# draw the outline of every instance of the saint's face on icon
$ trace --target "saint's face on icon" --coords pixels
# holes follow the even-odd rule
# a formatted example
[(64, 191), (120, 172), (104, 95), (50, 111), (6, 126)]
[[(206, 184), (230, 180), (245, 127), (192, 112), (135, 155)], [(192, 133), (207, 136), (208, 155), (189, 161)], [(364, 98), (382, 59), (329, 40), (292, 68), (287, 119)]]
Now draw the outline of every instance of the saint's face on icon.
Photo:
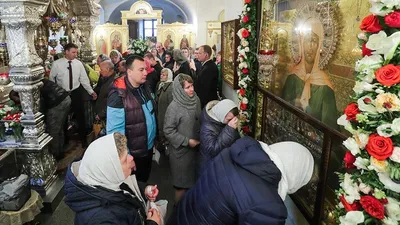
[(318, 35), (311, 31), (304, 34), (304, 43), (303, 41), (304, 53), (305, 61), (309, 64), (313, 65), (314, 63), (315, 57), (318, 51), (319, 39)]

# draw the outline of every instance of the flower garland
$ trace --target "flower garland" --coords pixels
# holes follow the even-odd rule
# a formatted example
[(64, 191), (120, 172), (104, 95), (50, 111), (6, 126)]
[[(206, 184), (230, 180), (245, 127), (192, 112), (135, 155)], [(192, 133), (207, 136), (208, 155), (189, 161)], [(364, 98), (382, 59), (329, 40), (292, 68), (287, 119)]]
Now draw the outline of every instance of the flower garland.
[(379, 224), (390, 225), (399, 224), (400, 218), (400, 110), (400, 48), (400, 0), (370, 0), (371, 6), (370, 10), (371, 14), (364, 18), (360, 26), (362, 32), (358, 36), (363, 58), (357, 61), (355, 68), (356, 76), (356, 83), (353, 89), (355, 93), (353, 97), (355, 102), (348, 105), (344, 111), (344, 115), (338, 119), (338, 124), (343, 126), (353, 135), (343, 143), (347, 150), (344, 159), (344, 166), (348, 172), (344, 174), (339, 174), (340, 184), (340, 189), (336, 191), (338, 198), (338, 203), (335, 213), (338, 223), (345, 225), (368, 224)]
[(238, 97), (240, 101), (239, 111), (240, 109), (240, 132), (245, 135), (249, 134), (252, 130), (251, 120), (253, 112), (256, 106), (255, 86), (256, 76), (256, 68), (255, 68), (257, 44), (256, 23), (256, 0), (244, 0), (244, 7), (240, 19), (240, 28), (237, 34), (240, 39), (240, 44), (238, 47), (238, 60), (239, 64), (238, 68), (239, 84)]

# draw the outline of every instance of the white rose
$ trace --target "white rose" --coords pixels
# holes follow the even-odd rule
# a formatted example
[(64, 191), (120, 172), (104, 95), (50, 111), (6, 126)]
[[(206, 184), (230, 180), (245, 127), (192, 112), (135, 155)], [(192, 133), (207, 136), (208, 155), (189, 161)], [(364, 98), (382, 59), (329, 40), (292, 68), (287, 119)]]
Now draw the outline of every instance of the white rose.
[(246, 89), (247, 87), (247, 83), (245, 81), (241, 80), (240, 82), (239, 80), (239, 86), (242, 88)]
[(368, 166), (368, 169), (373, 170), (374, 170), (379, 173), (385, 173), (387, 169), (388, 163), (386, 160), (380, 161), (382, 160), (378, 160), (372, 157), (370, 159), (370, 166)]
[(383, 9), (383, 8), (385, 5), (379, 2), (375, 2), (377, 3), (371, 3), (371, 5), (370, 12), (375, 15), (384, 16), (385, 16), (390, 13), (394, 11), (393, 10), (388, 8), (387, 9)]
[(371, 83), (372, 83), (375, 78), (375, 71), (377, 70), (373, 69), (366, 69), (365, 73), (363, 74), (366, 74), (363, 79), (363, 81), (364, 81), (370, 84)]
[(398, 222), (393, 220), (394, 219), (388, 218), (384, 218), (382, 221), (383, 225), (398, 225)]
[(353, 200), (360, 200), (360, 195), (357, 184), (356, 184), (352, 181), (351, 176), (350, 174), (346, 173), (345, 176), (344, 180), (340, 185), (346, 193), (345, 198), (348, 203), (351, 204), (355, 201)]
[(392, 125), (391, 127), (392, 131), (396, 134), (399, 134), (400, 132), (400, 118), (397, 118), (392, 121)]
[[(237, 34), (240, 39), (243, 39), (242, 33), (243, 29), (242, 27), (240, 30), (239, 28), (239, 32), (238, 30)], [(238, 49), (240, 47), (239, 45)]]
[(400, 192), (400, 184), (395, 183), (388, 175), (387, 173), (378, 173), (379, 180), (383, 183), (385, 188), (398, 193)]
[(400, 163), (400, 147), (394, 147), (394, 149), (392, 155), (390, 157), (391, 160), (397, 163)]
[(342, 216), (338, 219), (340, 220), (340, 225), (356, 225), (364, 222), (365, 219), (364, 216), (363, 212), (359, 211), (349, 211), (351, 212), (347, 212), (345, 216)]
[[(377, 114), (377, 110), (375, 106), (374, 107), (374, 102), (372, 98), (373, 97), (367, 96), (363, 96), (365, 97), (359, 98), (357, 102), (359, 110), (373, 114)], [(365, 101), (365, 99), (369, 99), (370, 101), (370, 103), (366, 104)]]
[(243, 103), (247, 105), (248, 104), (248, 100), (245, 96), (242, 101)]
[(370, 161), (371, 160), (367, 159), (361, 157), (357, 157), (355, 162), (352, 164), (358, 168), (356, 169), (361, 169), (368, 170), (367, 166), (368, 167), (369, 166), (370, 162)]
[(356, 71), (361, 71), (367, 68), (372, 69), (377, 69), (381, 67), (384, 61), (381, 55), (373, 55), (369, 56), (366, 56), (359, 60), (356, 64)]
[(252, 9), (249, 7), (247, 7), (247, 11), (250, 11)]
[(385, 208), (389, 218), (390, 218), (396, 221), (400, 221), (400, 204), (396, 199), (389, 197), (387, 197), (388, 203), (389, 204), (385, 205)]
[(361, 83), (362, 86), (360, 87), (365, 91), (373, 92), (376, 87), (376, 84), (370, 84), (364, 81), (362, 82)]
[(354, 133), (354, 137), (360, 148), (360, 149), (364, 149), (367, 144), (368, 144), (369, 138), (369, 134), (363, 133), (362, 131), (358, 131)]
[(369, 38), (368, 42), (366, 43), (366, 47), (372, 50), (376, 50), (372, 53), (375, 54), (384, 54), (388, 52), (392, 47), (392, 41), (389, 39), (384, 31), (381, 31), (377, 34), (372, 34)]
[(249, 52), (250, 51), (249, 47), (245, 47), (245, 52)]
[(379, 125), (381, 126), (377, 127), (377, 133), (381, 136), (385, 137), (389, 137), (393, 136), (393, 132), (392, 131), (388, 131), (385, 129), (389, 129), (387, 128), (391, 129), (392, 124), (382, 124), (384, 125)]
[(384, 54), (384, 59), (388, 61), (392, 59), (397, 48), (397, 47), (400, 43), (400, 32), (395, 32), (397, 33), (393, 33), (389, 38), (390, 42), (391, 40), (392, 45), (389, 51)]
[(385, 93), (385, 91), (381, 89), (376, 89), (375, 92), (379, 94), (381, 94)]
[(398, 7), (400, 4), (400, 0), (380, 0), (382, 4), (384, 4), (387, 8), (392, 9), (394, 7)]
[(372, 188), (366, 184), (362, 183), (360, 183), (359, 187), (360, 191), (364, 193), (365, 194), (367, 194), (372, 191)]
[(343, 142), (343, 144), (354, 156), (360, 153), (360, 149), (358, 144), (357, 143), (355, 139), (350, 137), (351, 138), (349, 138)]
[(353, 134), (355, 132), (350, 122), (346, 119), (348, 117), (345, 114), (343, 115), (342, 116), (338, 118), (337, 123), (338, 125), (342, 126), (348, 131)]

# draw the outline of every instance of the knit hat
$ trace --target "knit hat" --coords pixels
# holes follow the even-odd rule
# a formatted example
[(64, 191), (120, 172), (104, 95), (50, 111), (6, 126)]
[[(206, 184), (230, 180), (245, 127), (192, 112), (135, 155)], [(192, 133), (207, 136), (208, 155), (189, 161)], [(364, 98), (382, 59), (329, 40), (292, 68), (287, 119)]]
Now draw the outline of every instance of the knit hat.
[(229, 99), (225, 99), (221, 101), (220, 101), (214, 106), (213, 106), (211, 110), (219, 122), (224, 123), (225, 116), (234, 108), (237, 107), (237, 104), (231, 100)]

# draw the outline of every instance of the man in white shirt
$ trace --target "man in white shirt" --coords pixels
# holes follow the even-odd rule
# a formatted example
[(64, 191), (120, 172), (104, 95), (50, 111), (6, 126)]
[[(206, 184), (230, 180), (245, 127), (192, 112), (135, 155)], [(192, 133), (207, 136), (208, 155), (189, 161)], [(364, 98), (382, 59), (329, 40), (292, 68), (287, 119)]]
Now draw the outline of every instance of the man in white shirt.
[(83, 147), (86, 147), (86, 131), (84, 126), (85, 122), (83, 107), (82, 94), (82, 90), (81, 85), (87, 92), (87, 93), (93, 97), (93, 101), (97, 99), (97, 96), (90, 85), (90, 82), (85, 69), (83, 65), (80, 61), (76, 59), (78, 50), (78, 46), (72, 43), (68, 43), (64, 48), (65, 56), (66, 57), (55, 60), (52, 66), (49, 79), (57, 84), (70, 93), (70, 95), (72, 102), (71, 106), (76, 118), (79, 125), (79, 132)]

